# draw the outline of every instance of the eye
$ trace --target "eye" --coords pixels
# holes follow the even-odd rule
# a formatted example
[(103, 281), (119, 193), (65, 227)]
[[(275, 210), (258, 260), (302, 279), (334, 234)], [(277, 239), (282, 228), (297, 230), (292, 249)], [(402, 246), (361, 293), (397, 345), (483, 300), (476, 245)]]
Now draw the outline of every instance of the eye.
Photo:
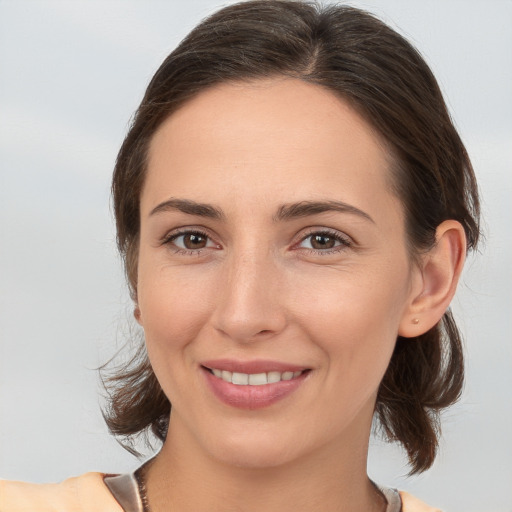
[(163, 244), (168, 244), (174, 246), (178, 252), (189, 253), (200, 252), (201, 249), (218, 247), (218, 245), (213, 242), (206, 233), (196, 230), (190, 230), (186, 231), (183, 231), (172, 233), (163, 240)]
[(344, 249), (352, 245), (350, 240), (346, 237), (335, 231), (320, 231), (316, 232), (310, 233), (300, 242), (299, 247), (318, 252), (331, 252)]

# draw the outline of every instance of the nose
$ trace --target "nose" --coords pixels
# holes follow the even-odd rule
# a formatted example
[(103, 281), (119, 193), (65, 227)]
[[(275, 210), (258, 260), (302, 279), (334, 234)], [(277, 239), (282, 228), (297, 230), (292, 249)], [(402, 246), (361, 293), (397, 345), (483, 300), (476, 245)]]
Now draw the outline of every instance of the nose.
[(283, 331), (287, 321), (283, 298), (282, 274), (270, 253), (265, 254), (261, 251), (251, 251), (244, 254), (234, 254), (224, 262), (223, 277), (212, 318), (215, 329), (231, 339), (241, 343), (252, 342), (263, 339), (270, 338)]

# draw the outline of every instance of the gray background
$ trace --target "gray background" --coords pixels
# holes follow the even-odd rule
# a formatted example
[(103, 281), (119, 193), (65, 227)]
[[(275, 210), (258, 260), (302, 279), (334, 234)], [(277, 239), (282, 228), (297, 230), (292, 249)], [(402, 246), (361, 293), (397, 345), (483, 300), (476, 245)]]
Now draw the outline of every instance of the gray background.
[[(45, 482), (93, 470), (114, 472), (132, 469), (139, 463), (108, 436), (99, 411), (99, 389), (96, 368), (122, 346), (130, 329), (131, 309), (114, 243), (114, 232), (109, 207), (109, 180), (113, 163), (130, 117), (139, 102), (147, 82), (163, 58), (200, 19), (222, 4), (216, 0), (174, 1), (0, 1), (0, 477)], [(441, 84), (456, 123), (472, 157), (481, 186), (487, 238), (479, 256), (470, 259), (453, 307), (467, 339), (468, 377), (463, 401), (444, 415), (444, 440), (434, 468), (421, 476), (407, 479), (404, 455), (397, 449), (372, 439), (369, 472), (376, 481), (408, 490), (451, 512), (512, 511), (512, 371), (511, 314), (512, 136), (512, 2), (506, 0), (458, 1), (373, 0), (351, 3), (371, 10), (411, 39), (426, 56)]]

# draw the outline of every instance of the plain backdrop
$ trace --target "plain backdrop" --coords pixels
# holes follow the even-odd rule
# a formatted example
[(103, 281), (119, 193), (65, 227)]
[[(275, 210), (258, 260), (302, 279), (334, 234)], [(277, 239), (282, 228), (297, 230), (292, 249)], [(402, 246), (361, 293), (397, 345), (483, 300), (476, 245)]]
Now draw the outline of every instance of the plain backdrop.
[[(140, 462), (123, 450), (107, 432), (100, 413), (100, 388), (96, 368), (125, 343), (130, 327), (132, 310), (115, 247), (115, 237), (109, 204), (109, 182), (114, 160), (132, 115), (149, 80), (162, 60), (195, 24), (224, 3), (213, 0), (148, 1), (80, 0), (58, 1), (0, 0), (0, 477), (48, 483), (88, 471), (120, 472), (134, 469)], [(409, 490), (428, 502), (453, 512), (512, 512), (512, 273), (511, 268), (512, 178), (512, 2), (505, 0), (375, 0), (350, 3), (370, 10), (404, 34), (420, 49), (438, 78), (455, 121), (471, 155), (482, 190), (486, 237), (481, 253), (469, 260), (454, 306), (455, 313), (465, 335), (468, 355), (467, 384), (462, 401), (443, 416), (444, 437), (435, 467), (419, 477), (406, 478), (405, 458), (399, 449), (372, 439), (368, 473), (378, 482)]]

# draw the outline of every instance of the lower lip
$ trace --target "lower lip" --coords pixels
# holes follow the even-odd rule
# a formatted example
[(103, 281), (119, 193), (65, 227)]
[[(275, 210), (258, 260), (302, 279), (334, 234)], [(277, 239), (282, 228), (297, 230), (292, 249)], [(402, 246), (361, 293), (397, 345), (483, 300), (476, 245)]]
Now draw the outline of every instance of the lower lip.
[(265, 408), (289, 396), (301, 386), (309, 372), (303, 372), (299, 377), (284, 381), (263, 385), (236, 385), (225, 381), (215, 376), (207, 369), (203, 367), (202, 369), (208, 384), (210, 388), (219, 400), (228, 405), (238, 408), (251, 410)]

